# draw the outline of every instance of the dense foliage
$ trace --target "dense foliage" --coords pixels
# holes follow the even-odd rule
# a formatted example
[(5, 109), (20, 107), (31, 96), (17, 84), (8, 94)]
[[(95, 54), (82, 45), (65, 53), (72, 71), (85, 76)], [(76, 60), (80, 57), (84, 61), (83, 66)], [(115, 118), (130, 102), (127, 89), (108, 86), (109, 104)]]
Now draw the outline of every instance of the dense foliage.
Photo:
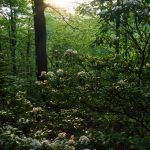
[(87, 4), (83, 4), (78, 7), (76, 14), (72, 15), (52, 7), (46, 9), (45, 14), (47, 21), (47, 48), (48, 72), (42, 71), (40, 77), (36, 78), (37, 69), (35, 59), (38, 61), (34, 52), (34, 35), (33, 28), (34, 24), (30, 2), (27, 0), (22, 1), (16, 0), (14, 4), (12, 0), (3, 0), (0, 4), (1, 8), (0, 17), (0, 51), (0, 91), (1, 95), (0, 102), (0, 149), (5, 150), (90, 150), (146, 150), (150, 149), (150, 56), (149, 50), (150, 46), (149, 19), (149, 3), (145, 0), (132, 1), (130, 0), (123, 1), (119, 0), (116, 1), (94, 0)]

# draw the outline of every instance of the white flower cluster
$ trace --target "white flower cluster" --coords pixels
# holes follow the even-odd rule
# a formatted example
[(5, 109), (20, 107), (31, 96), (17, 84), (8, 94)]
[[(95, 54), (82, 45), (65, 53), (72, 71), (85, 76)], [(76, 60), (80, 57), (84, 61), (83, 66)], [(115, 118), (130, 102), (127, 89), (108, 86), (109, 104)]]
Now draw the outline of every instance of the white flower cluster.
[(112, 10), (114, 11), (118, 11), (122, 10), (122, 6), (115, 6), (115, 8), (114, 6)]
[(55, 73), (51, 71), (50, 71), (48, 72), (47, 72), (46, 76), (51, 78), (55, 77)]
[(120, 85), (125, 85), (127, 82), (124, 80), (120, 80), (116, 83)]
[(60, 76), (64, 74), (64, 70), (62, 69), (58, 69), (56, 72), (57, 75)]
[[(43, 76), (52, 77), (50, 78), (55, 77), (55, 73), (51, 71), (47, 72), (46, 71), (42, 71), (41, 74), (41, 78)], [(37, 84), (38, 84), (38, 83), (37, 82)]]
[(29, 140), (30, 142), (30, 149), (28, 150), (35, 150), (43, 148), (41, 147), (43, 146), (50, 147), (51, 146), (51, 142), (48, 140), (44, 139), (41, 141), (40, 141), (36, 139), (30, 140), (30, 139), (25, 137), (24, 140), (24, 141), (28, 141), (26, 142), (27, 144)]
[(74, 145), (75, 143), (76, 142), (72, 139), (71, 138), (68, 142), (68, 145)]
[(36, 81), (35, 84), (38, 85), (42, 85), (42, 82), (40, 81)]
[(16, 97), (15, 97), (17, 102), (22, 103), (20, 104), (25, 105), (29, 107), (33, 107), (32, 106), (31, 102), (27, 99), (26, 98), (25, 96), (26, 92), (24, 92), (20, 91), (16, 93)]
[(150, 63), (146, 63), (146, 65), (145, 66), (149, 68), (150, 68)]
[[(28, 138), (24, 135), (23, 135), (20, 137), (13, 134), (15, 130), (18, 130), (15, 128), (10, 127), (12, 126), (7, 126), (7, 130), (8, 129), (5, 134), (9, 135), (18, 142), (22, 145), (30, 147), (29, 148), (29, 150), (45, 149), (62, 150), (75, 150), (76, 145), (78, 144), (85, 145), (83, 146), (87, 147), (90, 141), (88, 137), (84, 135), (80, 137), (78, 141), (76, 141), (74, 135), (71, 136), (70, 139), (67, 139), (65, 131), (58, 134), (57, 138), (56, 138), (52, 140), (48, 140), (44, 138), (43, 138), (40, 140), (38, 140), (35, 136), (32, 140), (32, 138)], [(42, 130), (40, 130), (35, 133), (37, 134), (43, 134)], [(91, 149), (85, 148), (82, 150), (89, 150)]]
[(49, 145), (49, 141), (45, 139), (42, 141), (42, 145)]
[(16, 100), (18, 101), (23, 100), (26, 93), (27, 92), (19, 91), (16, 93)]
[(7, 115), (7, 112), (2, 110), (0, 110), (0, 115)]
[(12, 125), (7, 125), (6, 127), (5, 125), (6, 133), (8, 130), (11, 134), (11, 130), (13, 132), (17, 130), (18, 129), (11, 126)]
[(50, 144), (50, 148), (54, 150), (75, 150), (75, 148), (76, 147), (67, 145), (64, 143), (59, 142), (61, 141), (56, 141)]
[(65, 51), (64, 55), (67, 56), (74, 56), (78, 54), (79, 53), (75, 50), (69, 49)]
[(59, 53), (58, 52), (57, 48), (56, 50), (54, 50), (55, 53)]
[(92, 63), (92, 65), (93, 67), (97, 67), (102, 65), (106, 65), (105, 64), (103, 61), (99, 60), (98, 60)]
[[(31, 143), (32, 144), (30, 144), (33, 149), (34, 150), (35, 150), (41, 147), (41, 145), (40, 141), (39, 141), (35, 139), (33, 139)], [(31, 149), (30, 148), (30, 150), (31, 150)]]
[(35, 112), (39, 112), (43, 111), (41, 107), (33, 107), (32, 111)]
[[(54, 72), (50, 71), (46, 73), (47, 72), (43, 71), (41, 73), (41, 78), (42, 76), (46, 77), (51, 80), (55, 79), (56, 76)], [(36, 81), (35, 84), (41, 86), (39, 85), (44, 85), (48, 84), (48, 80), (43, 80), (45, 81)]]
[(37, 86), (44, 85), (48, 84), (48, 80), (43, 80), (45, 81), (36, 81), (35, 84), (39, 85)]
[(138, 0), (124, 0), (123, 3), (125, 5), (139, 5), (140, 3), (140, 1)]
[(39, 137), (43, 137), (45, 134), (46, 133), (41, 130), (39, 130), (35, 132), (34, 135), (35, 138)]
[(60, 132), (62, 133), (59, 133), (56, 139), (49, 144), (50, 148), (52, 148), (54, 150), (58, 149), (57, 150), (59, 149), (70, 150), (75, 150), (74, 143), (75, 145), (75, 142), (73, 138), (72, 139), (72, 135), (71, 137), (67, 142), (66, 139), (66, 133), (64, 132)]
[(80, 71), (82, 72), (78, 72), (77, 75), (78, 77), (82, 77), (86, 76), (87, 73), (84, 71)]
[(99, 14), (101, 15), (105, 15), (107, 12), (107, 10), (101, 10)]
[(117, 36), (117, 38), (116, 36), (114, 40), (117, 41), (118, 41), (120, 37)]
[(79, 139), (79, 142), (84, 145), (88, 145), (90, 141), (88, 137), (83, 135), (83, 137), (82, 135)]
[(46, 71), (42, 71), (41, 73), (41, 77), (46, 75)]
[(66, 137), (66, 133), (64, 132), (62, 132), (58, 134), (58, 139), (64, 139)]
[(20, 123), (26, 124), (29, 123), (29, 119), (21, 118), (17, 121)]

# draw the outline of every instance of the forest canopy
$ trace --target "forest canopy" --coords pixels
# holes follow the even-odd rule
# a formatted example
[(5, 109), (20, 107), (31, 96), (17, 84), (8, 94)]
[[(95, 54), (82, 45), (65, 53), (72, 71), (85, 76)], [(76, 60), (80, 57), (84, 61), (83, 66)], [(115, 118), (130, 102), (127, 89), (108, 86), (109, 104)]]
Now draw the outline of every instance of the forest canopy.
[(150, 150), (150, 44), (150, 0), (91, 0), (76, 4), (76, 8), (71, 12), (43, 0), (0, 0), (0, 91), (1, 95), (0, 100), (0, 149), (5, 150)]

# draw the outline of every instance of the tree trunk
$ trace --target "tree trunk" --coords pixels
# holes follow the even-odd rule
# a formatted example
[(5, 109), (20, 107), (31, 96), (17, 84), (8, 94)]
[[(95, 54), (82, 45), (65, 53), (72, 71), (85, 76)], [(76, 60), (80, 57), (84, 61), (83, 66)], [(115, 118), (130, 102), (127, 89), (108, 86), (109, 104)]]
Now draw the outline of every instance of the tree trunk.
[(37, 72), (37, 78), (38, 80), (42, 80), (44, 79), (39, 76), (41, 76), (41, 72), (43, 71), (47, 71), (47, 62), (46, 45), (46, 23), (44, 13), (45, 6), (43, 0), (36, 0), (32, 1), (34, 2), (33, 6), (34, 20), (35, 39), (36, 58)]
[[(128, 32), (124, 31), (127, 33), (125, 33), (125, 37), (123, 38), (125, 38), (125, 42), (124, 46), (125, 50), (125, 57), (127, 61), (129, 55), (128, 48)], [(124, 26), (126, 29), (128, 22), (128, 14), (129, 13), (125, 12), (124, 17), (125, 26)]]
[(26, 69), (27, 75), (31, 75), (32, 74), (31, 69), (31, 65), (29, 61), (31, 59), (29, 59), (31, 55), (31, 35), (30, 24), (31, 22), (29, 17), (28, 23), (28, 27), (27, 38), (27, 45), (26, 58)]
[(30, 57), (31, 49), (31, 37), (30, 24), (30, 18), (28, 21), (28, 25), (27, 38), (27, 50), (26, 55), (28, 59)]
[[(116, 36), (115, 49), (117, 54), (119, 54), (120, 42), (119, 43), (120, 39), (120, 30), (119, 32), (120, 24), (120, 13), (119, 11), (116, 15)], [(117, 0), (117, 6), (121, 5), (120, 4), (120, 0)]]
[(9, 33), (10, 43), (11, 59), (12, 63), (11, 61), (12, 65), (12, 71), (13, 75), (16, 75), (16, 42), (17, 44), (16, 37), (16, 14), (15, 10), (11, 5), (10, 8), (10, 29)]

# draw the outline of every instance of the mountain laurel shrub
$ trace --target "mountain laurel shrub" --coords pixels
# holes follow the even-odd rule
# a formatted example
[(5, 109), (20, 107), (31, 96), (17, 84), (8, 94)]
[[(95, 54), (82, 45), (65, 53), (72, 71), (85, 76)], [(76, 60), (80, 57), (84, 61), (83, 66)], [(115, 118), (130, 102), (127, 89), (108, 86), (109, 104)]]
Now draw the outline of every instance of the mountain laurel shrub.
[[(106, 150), (111, 149), (118, 150), (116, 149), (146, 150), (150, 149), (150, 139), (149, 135), (150, 131), (150, 120), (149, 115), (150, 101), (149, 103), (150, 95), (150, 86), (149, 74), (150, 64), (144, 64), (142, 83), (141, 87), (137, 86), (137, 81), (138, 69), (135, 62), (132, 60), (125, 61), (119, 56), (108, 56), (103, 58), (84, 56), (74, 50), (70, 49), (58, 56), (57, 57), (58, 50), (54, 51), (52, 64), (49, 71), (41, 73), (45, 80), (43, 81), (36, 81), (32, 86), (34, 87), (32, 91), (25, 90), (23, 91), (19, 90), (12, 94), (10, 88), (7, 92), (7, 96), (3, 97), (2, 105), (0, 107), (0, 118), (1, 124), (0, 131), (0, 148), (6, 150), (10, 149), (19, 150), (34, 149), (63, 150), (102, 149)], [(37, 95), (33, 91), (38, 91)]]

